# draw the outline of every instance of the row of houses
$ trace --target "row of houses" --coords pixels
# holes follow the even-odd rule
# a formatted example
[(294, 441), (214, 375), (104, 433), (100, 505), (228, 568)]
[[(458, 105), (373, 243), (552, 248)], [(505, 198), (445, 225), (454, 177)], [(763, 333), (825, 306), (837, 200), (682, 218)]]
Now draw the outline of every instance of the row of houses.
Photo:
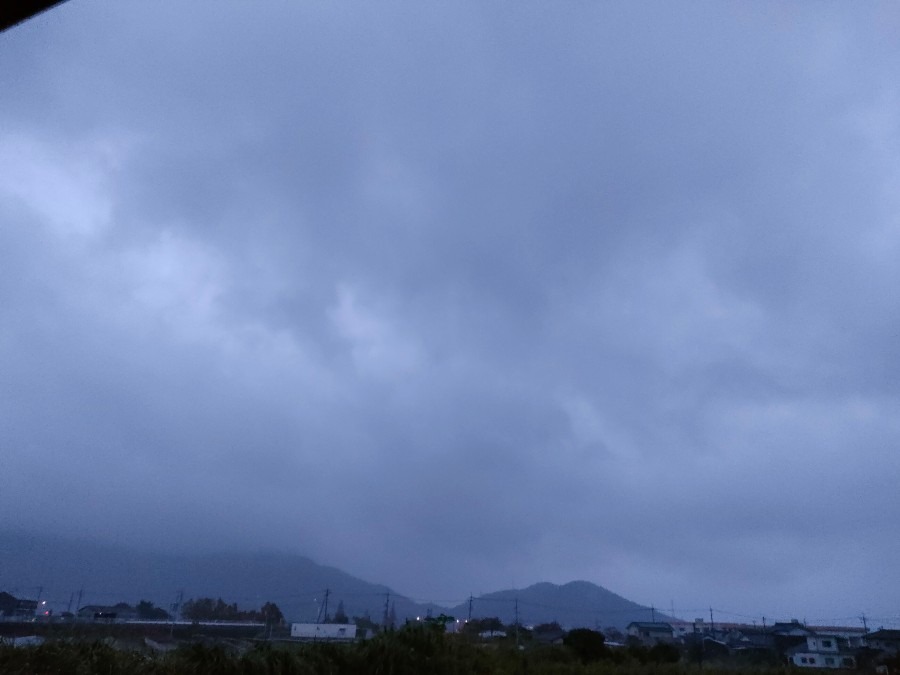
[(122, 622), (140, 619), (137, 609), (123, 602), (113, 606), (95, 605), (87, 605), (80, 608), (74, 613), (64, 612), (58, 616), (54, 615), (52, 610), (43, 610), (45, 604), (41, 604), (40, 609), (38, 600), (18, 598), (6, 592), (0, 592), (0, 619), (12, 620), (33, 619), (55, 620), (60, 619), (69, 620), (105, 622)]
[(660, 643), (681, 644), (709, 657), (750, 655), (755, 654), (776, 654), (785, 662), (800, 667), (834, 669), (853, 669), (858, 668), (861, 656), (870, 657), (875, 661), (900, 654), (900, 630), (882, 629), (872, 632), (860, 627), (822, 626), (808, 626), (796, 620), (775, 623), (769, 626), (728, 623), (711, 624), (699, 619), (693, 622), (633, 622), (627, 626), (628, 640), (633, 643), (650, 646)]
[(18, 598), (6, 592), (0, 592), (0, 617), (7, 618), (33, 617), (37, 612), (38, 600), (22, 599)]

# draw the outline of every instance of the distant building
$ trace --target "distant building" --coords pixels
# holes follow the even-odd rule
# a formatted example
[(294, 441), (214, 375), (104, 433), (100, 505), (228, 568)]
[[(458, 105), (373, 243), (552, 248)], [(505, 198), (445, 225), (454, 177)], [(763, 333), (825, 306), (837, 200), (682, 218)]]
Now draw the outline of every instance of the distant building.
[(777, 622), (766, 629), (767, 635), (774, 650), (781, 655), (785, 655), (790, 650), (805, 644), (807, 637), (815, 635), (815, 632), (805, 626), (797, 620), (792, 620), (789, 622)]
[(479, 633), (479, 638), (484, 639), (488, 639), (503, 638), (507, 636), (506, 631), (502, 630), (487, 630)]
[(11, 617), (33, 617), (37, 610), (37, 600), (22, 599), (5, 592), (0, 592), (0, 616)]
[(357, 636), (357, 627), (353, 624), (336, 624), (302, 623), (292, 623), (290, 637), (297, 639), (311, 641), (341, 641), (354, 640)]
[(0, 592), (0, 616), (6, 617), (10, 617), (14, 616), (19, 600), (14, 596), (6, 592)]
[(704, 634), (709, 632), (708, 625), (705, 625), (702, 619), (698, 619), (693, 622), (687, 621), (675, 621), (671, 622), (673, 633), (673, 637), (677, 639), (693, 635), (697, 633)]
[(673, 629), (671, 624), (660, 622), (632, 622), (627, 626), (626, 631), (628, 637), (634, 639), (647, 646), (652, 646), (661, 642), (672, 642), (673, 638)]
[(873, 649), (884, 653), (888, 655), (897, 655), (900, 651), (900, 630), (884, 629), (883, 629), (866, 634), (867, 645)]
[(868, 646), (868, 632), (862, 627), (830, 626), (808, 626), (806, 627), (818, 635), (830, 635), (839, 639), (841, 647), (845, 648), (854, 649)]
[[(561, 628), (556, 628), (533, 632), (533, 639), (540, 644), (546, 644), (553, 645), (562, 644), (567, 632)], [(607, 646), (611, 646), (611, 643), (608, 639), (606, 642)]]
[(786, 654), (792, 665), (808, 668), (845, 669), (855, 669), (857, 665), (855, 655), (840, 646), (841, 639), (838, 635), (817, 634), (806, 637), (806, 643), (789, 649)]
[(702, 618), (698, 618), (693, 621), (681, 621), (679, 620), (670, 622), (673, 632), (673, 637), (677, 639), (693, 635), (708, 635), (723, 638), (730, 633), (753, 631), (757, 630), (757, 627), (751, 624), (739, 623), (719, 622), (713, 623), (707, 622)]
[(775, 622), (767, 631), (773, 635), (785, 637), (807, 637), (814, 634), (813, 630), (808, 628), (798, 620), (793, 619), (789, 622)]
[(113, 606), (89, 605), (80, 608), (77, 613), (77, 618), (82, 621), (86, 620), (91, 621), (112, 623), (133, 620), (137, 619), (137, 613), (135, 609), (124, 603)]

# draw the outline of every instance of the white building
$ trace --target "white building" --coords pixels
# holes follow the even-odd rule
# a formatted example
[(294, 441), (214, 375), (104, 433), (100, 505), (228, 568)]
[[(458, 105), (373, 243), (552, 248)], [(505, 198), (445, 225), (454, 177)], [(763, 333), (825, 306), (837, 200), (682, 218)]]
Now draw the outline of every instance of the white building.
[(836, 635), (820, 634), (806, 636), (806, 644), (792, 649), (787, 653), (792, 664), (800, 667), (813, 668), (840, 669), (856, 669), (856, 658), (851, 654), (840, 649), (840, 637)]
[(318, 640), (329, 641), (352, 640), (356, 639), (357, 627), (353, 624), (336, 624), (302, 623), (293, 623), (291, 626), (291, 637), (303, 640)]

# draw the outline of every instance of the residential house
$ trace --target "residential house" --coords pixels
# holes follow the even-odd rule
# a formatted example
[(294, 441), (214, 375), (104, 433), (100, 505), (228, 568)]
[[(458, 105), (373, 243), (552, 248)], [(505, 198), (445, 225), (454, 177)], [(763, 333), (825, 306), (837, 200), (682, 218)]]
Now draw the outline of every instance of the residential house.
[(668, 643), (673, 641), (673, 629), (671, 624), (662, 622), (633, 622), (627, 625), (626, 632), (627, 636), (632, 640), (636, 640), (641, 644), (647, 646), (652, 646), (658, 643)]
[(21, 617), (33, 617), (37, 610), (37, 600), (22, 599), (5, 592), (0, 592), (0, 616), (23, 618)]
[(6, 592), (0, 592), (0, 616), (10, 616), (13, 614), (18, 601), (16, 597)]
[(767, 631), (773, 635), (785, 637), (807, 637), (814, 634), (813, 630), (808, 628), (797, 619), (793, 619), (789, 622), (775, 622)]
[(687, 621), (673, 621), (669, 624), (672, 626), (673, 638), (677, 639), (698, 634), (709, 634), (709, 624), (704, 623), (703, 619), (697, 619), (693, 622)]
[[(533, 632), (533, 639), (540, 644), (553, 645), (563, 644), (564, 639), (567, 633), (561, 628), (555, 628), (551, 629)], [(610, 645), (609, 640), (605, 644)]]
[(807, 635), (805, 644), (798, 645), (787, 650), (786, 654), (791, 664), (801, 667), (812, 668), (841, 669), (855, 669), (857, 665), (855, 655), (846, 649), (841, 647), (841, 639), (838, 635), (823, 634)]
[(882, 629), (866, 634), (867, 643), (870, 648), (884, 653), (891, 656), (897, 655), (900, 651), (900, 630), (888, 629)]
[(724, 642), (731, 642), (745, 635), (762, 633), (763, 629), (753, 624), (721, 622), (712, 623), (698, 617), (693, 622), (683, 621), (676, 621), (670, 622), (673, 629), (673, 637), (677, 639), (700, 635), (709, 636)]
[(840, 646), (852, 649), (864, 647), (868, 646), (867, 633), (866, 628), (860, 627), (832, 626), (806, 626), (811, 630), (820, 635), (831, 635), (837, 637), (840, 642)]
[(770, 627), (766, 629), (770, 641), (769, 643), (775, 650), (778, 654), (786, 654), (788, 650), (805, 645), (807, 637), (814, 636), (815, 632), (799, 622), (795, 619), (788, 622), (777, 622)]

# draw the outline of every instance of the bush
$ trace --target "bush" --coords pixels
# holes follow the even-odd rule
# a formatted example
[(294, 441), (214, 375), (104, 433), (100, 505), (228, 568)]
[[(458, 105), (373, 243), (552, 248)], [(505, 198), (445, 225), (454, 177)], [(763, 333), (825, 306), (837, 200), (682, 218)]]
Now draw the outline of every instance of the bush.
[(563, 642), (565, 646), (570, 648), (584, 664), (600, 660), (607, 654), (607, 649), (605, 645), (605, 637), (602, 633), (588, 629), (583, 628), (571, 630), (564, 638)]

